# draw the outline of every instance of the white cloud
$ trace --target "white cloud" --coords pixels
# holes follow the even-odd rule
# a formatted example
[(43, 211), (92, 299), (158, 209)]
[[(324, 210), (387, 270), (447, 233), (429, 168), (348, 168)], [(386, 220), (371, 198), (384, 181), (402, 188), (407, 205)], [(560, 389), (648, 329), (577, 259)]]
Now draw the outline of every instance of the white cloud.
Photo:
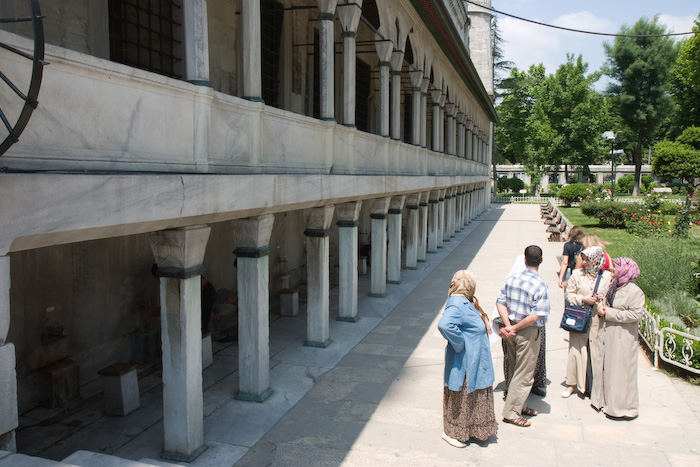
[[(694, 19), (697, 17), (689, 16), (676, 16), (665, 14), (661, 14), (663, 15), (659, 15), (659, 22), (666, 26), (667, 30), (677, 33), (690, 32), (694, 24)], [(678, 36), (679, 38), (688, 37), (690, 36)]]
[(507, 17), (499, 18), (499, 29), (502, 31), (504, 58), (513, 62), (521, 70), (527, 70), (530, 65), (543, 62), (548, 71), (557, 65), (547, 60), (560, 49), (559, 38), (554, 30), (541, 27), (530, 23), (524, 22)]
[(554, 25), (564, 27), (586, 31), (608, 33), (614, 33), (618, 27), (613, 22), (605, 18), (598, 17), (587, 11), (581, 11), (583, 12), (571, 13), (562, 15), (556, 18), (553, 22)]

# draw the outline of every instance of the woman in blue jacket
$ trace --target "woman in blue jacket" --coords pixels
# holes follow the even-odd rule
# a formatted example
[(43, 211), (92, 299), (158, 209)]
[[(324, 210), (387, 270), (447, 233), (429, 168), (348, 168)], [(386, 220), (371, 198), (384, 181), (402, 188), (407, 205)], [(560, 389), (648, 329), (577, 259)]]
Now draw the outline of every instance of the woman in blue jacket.
[(485, 440), (497, 432), (493, 392), (494, 374), (488, 334), (492, 331), (489, 320), (475, 296), (476, 275), (464, 269), (455, 273), (450, 285), (448, 298), (443, 315), (438, 324), (438, 329), (448, 342), (445, 352), (443, 411), (443, 420), (444, 430), (442, 438), (452, 446), (463, 448), (470, 439)]

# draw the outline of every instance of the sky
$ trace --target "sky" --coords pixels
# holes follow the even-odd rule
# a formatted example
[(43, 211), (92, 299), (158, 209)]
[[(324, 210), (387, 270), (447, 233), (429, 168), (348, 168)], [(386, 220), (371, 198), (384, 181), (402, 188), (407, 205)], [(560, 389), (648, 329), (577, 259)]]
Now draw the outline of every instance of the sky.
[[(607, 33), (617, 33), (622, 25), (632, 26), (642, 17), (651, 18), (657, 14), (661, 23), (674, 32), (690, 32), (700, 12), (700, 0), (501, 0), (491, 0), (492, 8), (510, 14), (544, 23), (576, 29)], [(533, 64), (544, 63), (547, 74), (553, 74), (561, 64), (566, 63), (566, 54), (582, 55), (583, 61), (589, 64), (588, 73), (599, 70), (606, 60), (602, 43), (606, 41), (612, 44), (614, 37), (588, 35), (549, 28), (496, 14), (499, 29), (503, 40), (502, 47), (505, 59), (513, 62), (521, 70), (526, 70)], [(597, 88), (602, 89), (605, 84), (605, 78), (598, 82)], [(677, 36), (683, 38), (690, 36)]]

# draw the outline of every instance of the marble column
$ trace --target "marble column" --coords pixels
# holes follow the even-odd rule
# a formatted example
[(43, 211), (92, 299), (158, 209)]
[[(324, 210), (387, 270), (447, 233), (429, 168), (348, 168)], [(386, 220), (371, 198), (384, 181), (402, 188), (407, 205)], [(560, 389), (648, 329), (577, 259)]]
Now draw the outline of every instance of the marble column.
[(420, 233), (419, 226), (419, 208), (420, 194), (416, 193), (407, 196), (406, 201), (407, 218), (406, 227), (406, 252), (405, 269), (416, 269), (417, 265), (418, 257), (419, 237)]
[(342, 29), (341, 35), (343, 43), (343, 125), (350, 127), (355, 127), (356, 100), (356, 33), (361, 16), (361, 1), (354, 3), (337, 5), (337, 10)]
[(466, 223), (466, 189), (465, 187), (461, 187), (460, 200), (460, 228), (462, 229), (465, 227)]
[(445, 93), (442, 93), (439, 100), (439, 125), (438, 129), (439, 133), (439, 152), (445, 153), (445, 105), (447, 97)]
[(16, 446), (15, 431), (18, 426), (18, 401), (15, 348), (14, 344), (7, 342), (10, 324), (10, 289), (11, 277), (9, 256), (0, 256), (0, 450), (16, 452)]
[(421, 113), (422, 105), (421, 101), (423, 97), (421, 91), (421, 86), (423, 79), (423, 74), (422, 70), (414, 70), (409, 72), (410, 79), (411, 81), (413, 94), (412, 117), (412, 144), (418, 146), (421, 144), (421, 120), (425, 118), (425, 114)]
[(402, 210), (405, 203), (406, 195), (392, 197), (390, 203), (388, 214), (388, 227), (387, 264), (387, 282), (393, 284), (401, 284), (401, 246)]
[(377, 297), (386, 297), (387, 263), (387, 214), (390, 204), (391, 198), (372, 199), (370, 207), (371, 229), (372, 240), (371, 259), (371, 281), (370, 296)]
[(465, 156), (464, 149), (464, 113), (460, 112), (457, 115), (457, 148), (456, 153), (457, 157), (464, 158)]
[(419, 197), (418, 220), (418, 247), (417, 258), (419, 262), (426, 262), (428, 227), (428, 204), (429, 192), (422, 192)]
[(428, 227), (427, 250), (428, 253), (437, 253), (439, 233), (439, 222), (440, 218), (439, 213), (440, 203), (439, 205), (440, 190), (430, 192), (428, 211)]
[(380, 128), (380, 136), (389, 137), (390, 133), (389, 124), (389, 115), (390, 97), (389, 93), (390, 63), (391, 56), (393, 49), (393, 43), (389, 40), (381, 40), (377, 36), (376, 48), (379, 58), (379, 106), (380, 114), (379, 118)]
[(201, 275), (204, 269), (203, 261), (210, 232), (209, 226), (192, 226), (149, 233), (149, 240), (158, 268), (160, 279), (163, 403), (164, 448), (162, 458), (179, 462), (191, 462), (208, 448), (203, 442), (202, 346), (201, 323)]
[(471, 129), (472, 125), (471, 121), (467, 118), (465, 121), (465, 158), (468, 160), (473, 160), (472, 135)]
[(420, 144), (422, 148), (427, 148), (427, 98), (428, 88), (430, 83), (429, 78), (423, 78), (421, 89), (421, 128), (420, 132), (421, 136)]
[(330, 287), (329, 278), (330, 274), (329, 265), (329, 238), (334, 210), (334, 205), (309, 209), (305, 212), (306, 222), (306, 229), (304, 233), (307, 239), (307, 339), (304, 344), (305, 346), (326, 348), (333, 342), (329, 335), (329, 291)]
[(446, 190), (444, 201), (444, 207), (445, 213), (444, 215), (443, 242), (448, 242), (453, 234), (452, 227), (453, 223), (452, 208), (452, 188)]
[(358, 223), (362, 201), (355, 201), (337, 205), (337, 211), (339, 234), (339, 315), (337, 319), (341, 321), (355, 322), (359, 319), (357, 315), (358, 311)]
[(450, 155), (456, 155), (455, 135), (453, 125), (454, 121), (454, 117), (453, 113), (455, 108), (455, 104), (448, 102), (445, 105), (445, 112), (447, 116), (446, 148), (445, 152)]
[(454, 188), (449, 189), (450, 194), (447, 205), (448, 215), (447, 223), (448, 227), (448, 232), (446, 240), (447, 242), (451, 237), (455, 236), (456, 230), (456, 188), (452, 187)]
[(469, 188), (466, 194), (466, 218), (467, 224), (471, 222), (472, 218), (472, 190), (473, 189)]
[(431, 96), (433, 100), (432, 115), (432, 150), (436, 152), (441, 152), (440, 137), (440, 128), (442, 125), (440, 109), (440, 99), (442, 95), (442, 91), (438, 89), (431, 91)]
[(251, 101), (262, 102), (262, 82), (261, 73), (262, 68), (261, 59), (262, 55), (260, 13), (260, 0), (241, 0), (241, 12), (239, 22), (239, 27), (241, 28), (242, 48), (240, 60), (241, 60), (242, 80), (242, 97)]
[(317, 0), (319, 12), (318, 17), (319, 23), (320, 87), (320, 116), (322, 120), (335, 121), (334, 88), (334, 77), (335, 50), (334, 37), (334, 23), (337, 0)]
[(209, 86), (209, 58), (207, 8), (207, 0), (202, 0), (195, 2), (183, 2), (183, 18), (185, 41), (185, 79), (190, 82), (195, 84)]
[(445, 190), (439, 190), (438, 209), (438, 216), (437, 247), (441, 249), (444, 245), (444, 233), (446, 229), (445, 226), (446, 213), (445, 206)]
[(391, 57), (391, 110), (390, 114), (391, 118), (391, 128), (390, 130), (391, 138), (395, 140), (401, 140), (401, 73), (403, 62), (404, 52), (399, 50), (393, 50)]
[(239, 350), (239, 391), (235, 399), (248, 401), (263, 402), (274, 392), (270, 389), (269, 340), (269, 243), (274, 221), (274, 214), (266, 215), (238, 220), (233, 223), (233, 229), (236, 247), (234, 253), (237, 259), (238, 304)]

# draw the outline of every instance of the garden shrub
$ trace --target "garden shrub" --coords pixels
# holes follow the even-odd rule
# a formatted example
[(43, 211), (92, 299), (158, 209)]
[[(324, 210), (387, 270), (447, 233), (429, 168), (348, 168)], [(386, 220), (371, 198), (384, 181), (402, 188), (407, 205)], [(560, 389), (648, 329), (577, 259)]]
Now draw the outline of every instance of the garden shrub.
[(599, 224), (601, 227), (616, 228), (625, 228), (627, 224), (627, 220), (631, 215), (634, 210), (636, 213), (636, 206), (610, 201), (601, 201), (599, 202), (583, 202), (580, 204), (581, 212), (586, 216), (599, 219)]
[(570, 206), (575, 203), (579, 202), (585, 198), (591, 196), (591, 191), (587, 184), (581, 184), (575, 183), (570, 185), (565, 186), (560, 189), (557, 194), (559, 198), (563, 201), (565, 205)]
[(633, 189), (634, 183), (634, 175), (628, 174), (619, 178), (616, 184), (616, 192), (620, 193), (624, 193), (631, 194)]
[(502, 177), (498, 179), (498, 187), (499, 191), (508, 192), (518, 193), (522, 189), (524, 189), (525, 185), (523, 181), (516, 177), (509, 178), (507, 177)]

